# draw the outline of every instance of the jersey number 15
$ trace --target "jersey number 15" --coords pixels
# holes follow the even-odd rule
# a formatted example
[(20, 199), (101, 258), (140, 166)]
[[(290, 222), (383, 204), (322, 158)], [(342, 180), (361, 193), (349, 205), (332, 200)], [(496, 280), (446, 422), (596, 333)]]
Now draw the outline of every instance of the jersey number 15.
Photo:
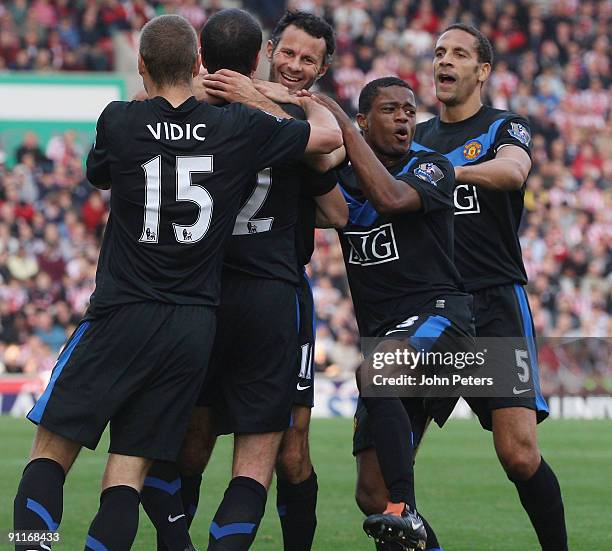
[[(213, 158), (210, 154), (205, 156), (177, 156), (175, 164), (176, 168), (176, 201), (189, 201), (195, 203), (199, 209), (197, 218), (194, 224), (186, 225), (172, 223), (176, 240), (180, 243), (190, 244), (200, 241), (209, 229), (213, 210), (213, 201), (209, 192), (201, 186), (192, 184), (191, 177), (192, 173), (213, 173)], [(145, 175), (145, 210), (142, 235), (138, 241), (149, 243), (157, 243), (159, 238), (160, 213), (161, 205), (161, 156), (160, 154), (142, 165)]]

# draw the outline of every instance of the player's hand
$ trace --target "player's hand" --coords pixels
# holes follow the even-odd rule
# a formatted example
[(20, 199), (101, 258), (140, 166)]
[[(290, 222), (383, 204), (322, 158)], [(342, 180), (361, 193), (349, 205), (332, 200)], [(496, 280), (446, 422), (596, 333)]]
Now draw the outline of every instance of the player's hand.
[(323, 94), (319, 93), (310, 94), (310, 98), (317, 103), (325, 107), (333, 114), (341, 129), (344, 126), (354, 126), (350, 118), (338, 104), (334, 100), (327, 96)]
[(253, 101), (253, 99), (260, 95), (254, 86), (252, 80), (248, 77), (240, 73), (226, 69), (222, 69), (214, 73), (203, 76), (203, 85), (207, 94), (220, 98), (228, 102), (237, 102), (247, 104)]
[(290, 92), (288, 88), (279, 83), (270, 82), (257, 79), (253, 79), (253, 84), (256, 90), (272, 101), (279, 103), (291, 103), (298, 104), (299, 101), (296, 95)]
[(206, 102), (213, 105), (218, 105), (224, 103), (223, 99), (212, 95), (208, 93), (205, 87), (204, 82), (204, 76), (208, 74), (205, 70), (200, 72), (200, 74), (193, 79), (192, 83), (192, 87), (194, 96), (198, 101), (202, 102)]

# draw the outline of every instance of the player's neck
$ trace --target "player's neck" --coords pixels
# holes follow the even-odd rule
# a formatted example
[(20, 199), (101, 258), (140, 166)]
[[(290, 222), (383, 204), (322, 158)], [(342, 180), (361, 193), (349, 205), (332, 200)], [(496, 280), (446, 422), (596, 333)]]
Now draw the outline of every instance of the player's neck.
[(159, 96), (167, 100), (175, 108), (184, 103), (189, 97), (193, 96), (193, 91), (191, 85), (187, 84), (183, 85), (167, 87), (158, 87), (154, 85), (149, 85), (148, 94), (151, 98)]
[(453, 105), (442, 104), (440, 111), (440, 121), (447, 123), (453, 123), (460, 122), (469, 118), (476, 114), (482, 108), (482, 102), (480, 98), (480, 94), (474, 94), (464, 103)]

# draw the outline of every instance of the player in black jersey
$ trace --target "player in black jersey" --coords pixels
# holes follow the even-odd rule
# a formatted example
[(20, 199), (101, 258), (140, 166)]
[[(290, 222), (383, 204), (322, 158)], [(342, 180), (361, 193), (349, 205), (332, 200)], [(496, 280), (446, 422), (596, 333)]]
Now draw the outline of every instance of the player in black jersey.
[[(210, 549), (246, 549), (255, 536), (272, 470), (281, 433), (288, 426), (298, 373), (298, 325), (302, 320), (297, 311), (297, 289), (302, 279), (302, 266), (297, 263), (295, 229), (300, 193), (319, 196), (316, 201), (330, 219), (345, 223), (346, 204), (334, 181), (323, 186), (310, 182), (319, 178), (303, 163), (278, 163), (261, 172), (248, 193), (238, 215), (224, 258), (223, 284), (216, 339), (211, 362), (211, 379), (207, 381), (193, 416), (179, 463), (185, 520), (174, 521), (181, 506), (179, 496), (171, 497), (162, 489), (177, 480), (177, 472), (169, 465), (155, 465), (147, 478), (142, 502), (158, 529), (158, 549), (175, 549), (187, 522), (193, 518), (202, 472), (214, 445), (215, 433), (236, 433), (233, 479), (211, 527)], [(228, 17), (231, 12), (222, 12), (209, 20), (202, 31), (202, 46), (204, 62), (213, 78), (204, 80), (208, 94), (256, 105), (260, 98), (247, 76), (219, 68), (237, 69), (247, 74), (255, 67), (260, 40), (243, 48), (235, 37), (247, 38), (249, 28), (234, 32), (241, 16), (247, 28), (250, 17), (242, 12), (235, 17)], [(309, 548), (314, 534), (314, 508), (316, 497), (316, 476), (311, 466), (297, 489), (298, 497), (304, 501), (313, 520), (306, 528), (299, 526), (309, 519), (307, 514), (292, 521), (296, 512), (286, 515), (291, 534), (284, 531), (285, 547), (296, 551)], [(325, 38), (306, 35), (311, 42), (309, 56), (316, 56), (315, 72), (325, 68), (327, 46)], [(246, 532), (226, 531), (223, 526), (236, 523), (254, 525)], [(297, 118), (304, 118), (304, 111), (294, 105), (282, 105), (283, 109)], [(318, 110), (336, 124), (327, 110), (309, 100), (304, 106), (311, 111)], [(329, 35), (333, 53), (333, 30), (325, 23), (315, 18)], [(218, 413), (214, 427), (210, 413), (210, 405)], [(291, 507), (295, 510), (299, 500), (294, 498)], [(315, 165), (326, 167), (317, 158)], [(303, 14), (309, 22), (313, 16)]]
[(492, 431), (496, 452), (509, 478), (516, 485), (520, 499), (531, 520), (543, 550), (563, 551), (568, 548), (561, 491), (556, 476), (541, 456), (536, 437), (536, 424), (548, 416), (548, 408), (540, 390), (534, 329), (526, 293), (523, 288), (527, 281), (518, 235), (527, 176), (531, 167), (529, 122), (516, 114), (481, 105), (481, 89), (490, 74), (493, 57), (491, 44), (476, 28), (460, 24), (449, 27), (439, 38), (434, 51), (434, 76), (437, 96), (441, 103), (440, 115), (417, 126), (414, 148), (423, 151), (435, 150), (445, 155), (455, 168), (457, 184), (455, 192), (455, 260), (467, 290), (473, 294), (476, 332), (477, 337), (520, 337), (524, 344), (520, 349), (512, 349), (499, 368), (516, 371), (517, 377), (512, 398), (472, 398), (467, 400), (478, 416), (483, 427)]
[[(471, 297), (462, 291), (459, 274), (453, 263), (453, 207), (454, 173), (449, 162), (436, 152), (416, 152), (410, 148), (415, 127), (416, 102), (413, 92), (405, 82), (392, 76), (370, 82), (361, 92), (357, 120), (361, 133), (337, 104), (328, 98), (315, 95), (337, 117), (351, 164), (338, 172), (350, 212), (348, 225), (339, 233), (359, 330), (362, 337), (380, 337), (385, 340), (373, 350), (365, 352), (367, 358), (360, 370), (369, 369), (371, 355), (390, 346), (416, 350), (459, 351), (472, 344)], [(416, 511), (413, 470), (413, 451), (423, 430), (424, 410), (422, 399), (372, 396), (367, 380), (358, 376), (361, 406), (367, 411), (369, 428), (374, 447), (355, 449), (358, 465), (358, 503), (368, 516), (363, 529), (378, 540), (379, 549), (426, 549), (426, 538), (431, 549), (438, 547), (435, 536), (427, 537), (424, 523)], [(454, 401), (434, 400), (428, 412), (442, 426)]]
[(62, 516), (63, 481), (83, 445), (94, 449), (110, 420), (110, 453), (102, 484), (100, 507), (87, 536), (86, 549), (130, 549), (138, 523), (139, 491), (152, 460), (175, 460), (180, 447), (189, 417), (205, 375), (215, 329), (215, 308), (219, 300), (222, 255), (251, 175), (268, 165), (301, 157), (305, 151), (329, 151), (341, 143), (334, 132), (325, 132), (302, 121), (284, 120), (238, 104), (221, 108), (199, 103), (193, 98), (191, 84), (200, 67), (197, 38), (190, 24), (182, 17), (170, 15), (153, 19), (142, 29), (138, 68), (151, 99), (143, 102), (111, 102), (98, 119), (96, 141), (87, 159), (87, 178), (97, 187), (111, 190), (111, 213), (103, 241), (90, 308), (60, 355), (48, 386), (28, 416), (38, 426), (29, 463), (24, 471), (15, 500), (15, 530), (56, 530)]

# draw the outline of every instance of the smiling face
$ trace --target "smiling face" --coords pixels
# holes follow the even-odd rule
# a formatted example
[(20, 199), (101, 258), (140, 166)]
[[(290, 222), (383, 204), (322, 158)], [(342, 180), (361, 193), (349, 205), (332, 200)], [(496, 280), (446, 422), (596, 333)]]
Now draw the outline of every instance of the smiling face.
[(434, 54), (434, 78), (437, 98), (443, 103), (448, 106), (463, 104), (476, 93), (479, 98), (481, 87), (488, 77), (491, 69), (491, 64), (478, 62), (477, 38), (465, 31), (458, 29), (453, 29), (442, 34), (436, 44)]
[(293, 25), (289, 25), (283, 32), (276, 47), (269, 40), (267, 46), (267, 55), (270, 62), (270, 80), (282, 84), (291, 91), (295, 91), (303, 89), (309, 89), (319, 77), (324, 75), (329, 66), (325, 64), (326, 48), (325, 39), (315, 37)]
[(357, 122), (364, 133), (364, 137), (370, 146), (381, 160), (394, 161), (405, 155), (410, 148), (416, 125), (416, 104), (414, 93), (408, 88), (400, 86), (388, 86), (378, 90), (368, 114), (357, 114)]

